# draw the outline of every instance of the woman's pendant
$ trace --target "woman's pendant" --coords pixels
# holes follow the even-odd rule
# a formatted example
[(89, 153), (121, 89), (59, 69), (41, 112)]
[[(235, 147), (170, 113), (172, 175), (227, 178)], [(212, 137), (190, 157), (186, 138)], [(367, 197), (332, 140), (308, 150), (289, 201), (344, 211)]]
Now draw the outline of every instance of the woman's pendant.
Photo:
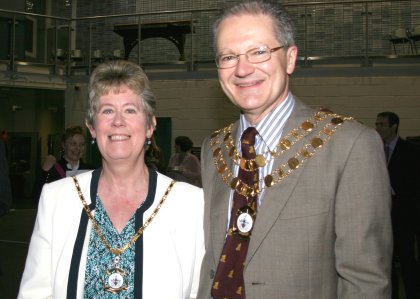
[(127, 271), (124, 270), (119, 267), (119, 264), (120, 258), (117, 254), (114, 259), (114, 267), (106, 271), (106, 275), (104, 285), (104, 289), (109, 292), (114, 293), (119, 293), (120, 291), (127, 290), (128, 286), (126, 281)]

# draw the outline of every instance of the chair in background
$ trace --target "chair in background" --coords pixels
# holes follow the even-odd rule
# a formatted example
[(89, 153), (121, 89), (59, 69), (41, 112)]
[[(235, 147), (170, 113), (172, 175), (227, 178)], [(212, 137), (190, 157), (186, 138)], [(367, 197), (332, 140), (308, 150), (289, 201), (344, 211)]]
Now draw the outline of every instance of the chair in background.
[(92, 55), (92, 59), (94, 62), (98, 62), (99, 63), (103, 61), (104, 59), (102, 52), (102, 50), (98, 49), (97, 49), (93, 51)]
[(413, 49), (414, 49), (414, 53), (417, 54), (417, 49), (416, 42), (420, 40), (420, 25), (417, 25), (410, 34), (409, 37), (411, 41)]
[(57, 58), (60, 61), (64, 61), (66, 58), (66, 51), (63, 50), (65, 49), (57, 48), (55, 52), (53, 49), (52, 58), (53, 59)]
[(79, 49), (75, 49), (71, 51), (71, 60), (75, 62), (79, 62), (83, 60), (83, 55), (81, 50)]
[(398, 44), (402, 44), (404, 52), (405, 52), (405, 44), (409, 45), (412, 54), (413, 52), (413, 47), (409, 37), (409, 33), (408, 29), (400, 28), (395, 30), (393, 34), (391, 34), (389, 39), (393, 46), (395, 56), (396, 55), (398, 55), (396, 45)]
[(117, 49), (113, 50), (113, 51), (111, 59), (117, 60), (118, 59), (122, 59), (122, 53), (121, 49)]

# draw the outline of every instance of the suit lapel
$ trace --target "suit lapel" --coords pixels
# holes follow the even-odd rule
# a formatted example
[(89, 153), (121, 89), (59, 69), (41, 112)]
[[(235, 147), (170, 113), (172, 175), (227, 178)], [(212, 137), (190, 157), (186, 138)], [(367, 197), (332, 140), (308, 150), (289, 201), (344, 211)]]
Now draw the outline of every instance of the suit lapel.
[(400, 161), (400, 155), (401, 149), (403, 146), (403, 140), (399, 137), (392, 153), (389, 160), (388, 165), (388, 169), (390, 169), (390, 170), (395, 167), (399, 167), (396, 165), (401, 164), (397, 161)]
[[(246, 264), (250, 261), (275, 222), (278, 218), (290, 197), (298, 181), (301, 171), (302, 170), (297, 170), (275, 186), (266, 189), (262, 203), (259, 208), (255, 225), (251, 236), (251, 240), (247, 255)], [(313, 112), (307, 108), (297, 100), (296, 100), (294, 109), (286, 123), (282, 136), (287, 135), (292, 130), (299, 127), (301, 123), (307, 119)], [(275, 159), (273, 166), (273, 170), (278, 168), (281, 165), (287, 163), (287, 160), (295, 154), (295, 151), (288, 151), (283, 155)], [(306, 138), (302, 138), (296, 148), (300, 148), (302, 144), (306, 142)]]
[[(227, 230), (227, 217), (228, 215), (229, 203), (231, 188), (225, 184), (217, 170), (214, 173), (214, 186), (211, 205), (210, 208), (211, 209), (210, 214), (211, 220), (213, 224), (211, 233), (214, 258), (216, 265), (218, 264), (218, 261), (225, 242), (225, 237)], [(238, 128), (238, 122), (236, 122), (232, 129), (232, 137), (236, 139)], [(233, 169), (233, 163), (231, 159), (225, 159), (228, 169)]]

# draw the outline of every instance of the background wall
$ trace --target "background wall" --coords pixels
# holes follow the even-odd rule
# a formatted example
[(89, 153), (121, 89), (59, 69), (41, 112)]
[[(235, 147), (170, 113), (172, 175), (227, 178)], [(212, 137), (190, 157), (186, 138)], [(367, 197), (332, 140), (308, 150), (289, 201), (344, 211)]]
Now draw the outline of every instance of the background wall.
[(351, 116), (364, 123), (368, 126), (373, 127), (378, 113), (384, 111), (392, 111), (397, 113), (400, 117), (400, 133), (403, 137), (420, 135), (420, 76), (408, 76), (390, 77), (386, 76), (384, 77), (326, 77), (296, 78), (292, 80), (292, 90), (297, 95), (307, 104), (316, 107), (326, 106), (331, 108), (334, 112)]
[[(420, 76), (406, 76), (392, 77), (388, 76), (376, 77), (292, 77), (291, 88), (294, 94), (307, 104), (316, 108), (321, 107), (328, 107), (337, 113), (351, 116), (373, 128), (377, 113), (387, 110), (396, 112), (401, 117), (400, 132), (403, 137), (420, 135)], [(224, 126), (237, 119), (239, 111), (230, 102), (225, 96), (220, 87), (217, 79), (191, 79), (187, 80), (152, 80), (152, 87), (157, 97), (157, 117), (170, 117), (172, 121), (172, 136), (185, 135), (190, 136), (196, 146), (200, 146), (203, 139), (215, 130)], [(86, 99), (86, 85), (81, 84), (78, 92), (73, 92), (74, 88), (70, 86), (66, 93), (66, 123), (73, 123), (82, 122), (84, 118)]]

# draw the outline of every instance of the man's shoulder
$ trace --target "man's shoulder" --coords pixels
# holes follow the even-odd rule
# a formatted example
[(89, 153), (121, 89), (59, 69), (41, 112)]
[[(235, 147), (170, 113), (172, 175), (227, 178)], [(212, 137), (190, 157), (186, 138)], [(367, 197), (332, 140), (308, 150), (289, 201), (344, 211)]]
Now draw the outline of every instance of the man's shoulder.
[(324, 107), (316, 108), (310, 107), (304, 104), (297, 105), (297, 110), (296, 114), (292, 114), (290, 120), (291, 122), (293, 117), (299, 118), (297, 124), (301, 126), (315, 125), (318, 129), (324, 132), (333, 133), (339, 133), (339, 135), (358, 134), (363, 131), (367, 131), (374, 135), (378, 135), (376, 131), (372, 128), (364, 124), (350, 115), (338, 113), (329, 108)]
[(400, 137), (399, 138), (397, 144), (396, 142), (396, 147), (398, 150), (403, 152), (415, 154), (416, 156), (420, 157), (420, 144), (412, 140), (408, 139), (404, 139)]

